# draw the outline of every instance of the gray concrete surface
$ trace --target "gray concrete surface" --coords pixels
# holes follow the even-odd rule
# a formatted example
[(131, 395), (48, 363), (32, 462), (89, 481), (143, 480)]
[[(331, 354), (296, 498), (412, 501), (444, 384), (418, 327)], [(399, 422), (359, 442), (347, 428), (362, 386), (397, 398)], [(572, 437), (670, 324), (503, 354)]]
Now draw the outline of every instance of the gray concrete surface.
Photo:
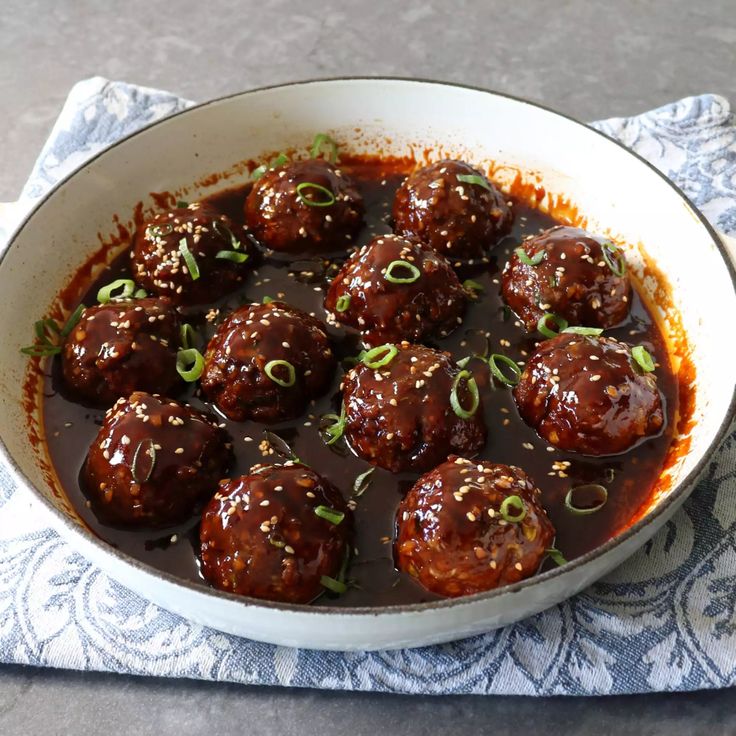
[[(213, 0), (209, 2), (136, 0), (120, 3), (89, 0), (4, 0), (0, 7), (0, 200), (15, 199), (70, 86), (78, 79), (97, 74), (168, 89), (199, 100), (247, 88), (290, 80), (348, 74), (419, 76), (479, 85), (531, 98), (583, 119), (632, 114), (689, 94), (712, 91), (736, 100), (736, 5), (734, 0), (616, 0), (533, 0), (424, 2), (375, 0), (361, 3), (333, 0), (298, 3), (281, 0)], [(600, 699), (416, 698), (268, 689), (39, 670), (8, 666), (0, 669), (0, 732), (3, 736), (61, 734), (250, 734), (373, 734), (379, 727), (404, 734), (469, 732), (503, 734), (539, 731), (540, 721), (546, 736), (589, 734), (710, 734), (736, 734), (736, 691)]]

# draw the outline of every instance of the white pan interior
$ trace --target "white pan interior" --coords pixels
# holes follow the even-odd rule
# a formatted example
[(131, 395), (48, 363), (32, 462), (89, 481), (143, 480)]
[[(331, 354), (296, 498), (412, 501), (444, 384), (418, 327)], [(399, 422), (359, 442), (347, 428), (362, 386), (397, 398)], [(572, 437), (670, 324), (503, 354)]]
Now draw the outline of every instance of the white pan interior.
[[(78, 171), (41, 204), (18, 233), (0, 266), (0, 292), (3, 296), (0, 327), (5, 349), (0, 354), (0, 435), (20, 474), (58, 509), (74, 519), (73, 512), (41, 469), (43, 453), (30, 444), (22, 390), (28, 360), (17, 349), (30, 342), (32, 322), (44, 314), (76, 268), (99, 247), (98, 234), (113, 232), (113, 216), (129, 221), (136, 203), (154, 206), (147, 192), (186, 191), (190, 200), (223, 186), (193, 188), (191, 183), (232, 167), (236, 161), (260, 158), (263, 152), (308, 145), (316, 132), (329, 132), (350, 149), (404, 155), (430, 148), (433, 153), (464, 158), (479, 164), (495, 161), (503, 184), (519, 169), (536, 173), (548, 193), (563, 195), (586, 215), (590, 228), (603, 230), (632, 246), (627, 254), (636, 271), (641, 265), (640, 243), (666, 275), (688, 339), (697, 374), (695, 422), (689, 451), (672, 471), (671, 490), (692, 471), (718, 435), (734, 393), (734, 374), (728, 350), (736, 299), (731, 274), (709, 230), (678, 193), (653, 170), (600, 135), (561, 116), (523, 102), (485, 92), (439, 84), (393, 80), (340, 80), (299, 84), (247, 93), (202, 106), (163, 122), (111, 148)], [(131, 587), (167, 607), (224, 630), (286, 644), (332, 648), (373, 648), (445, 640), (495, 627), (548, 606), (596, 578), (629, 554), (665, 520), (663, 515), (621, 543), (581, 564), (495, 595), (416, 610), (351, 613), (252, 604), (173, 582), (113, 554), (79, 527), (74, 540), (78, 548)], [(241, 169), (228, 184), (248, 176)]]

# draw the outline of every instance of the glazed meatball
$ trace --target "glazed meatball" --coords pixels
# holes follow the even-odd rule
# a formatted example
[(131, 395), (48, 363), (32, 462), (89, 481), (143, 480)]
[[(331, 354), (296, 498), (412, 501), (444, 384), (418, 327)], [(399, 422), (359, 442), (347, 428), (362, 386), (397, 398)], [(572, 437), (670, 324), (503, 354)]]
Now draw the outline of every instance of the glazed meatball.
[(300, 310), (283, 303), (275, 302), (247, 305), (233, 312), (221, 323), (207, 348), (201, 382), (204, 393), (228, 418), (238, 421), (252, 419), (262, 422), (272, 422), (294, 418), (303, 412), (308, 402), (326, 391), (331, 382), (336, 363), (323, 323)]
[(460, 324), (467, 296), (455, 273), (444, 257), (416, 239), (393, 235), (384, 235), (373, 239), (354, 254), (342, 268), (333, 281), (325, 300), (325, 307), (336, 321), (360, 329), (364, 345), (373, 346), (405, 339), (416, 343), (432, 335), (445, 336)]
[[(630, 308), (631, 287), (623, 255), (611, 242), (601, 237), (594, 236), (579, 228), (557, 226), (528, 239), (514, 252), (504, 268), (502, 280), (502, 291), (504, 300), (523, 322), (529, 331), (534, 331), (545, 312), (551, 312), (565, 319), (569, 324), (606, 328), (612, 327), (626, 318)], [(525, 254), (520, 259), (519, 250)]]
[(200, 530), (202, 573), (212, 586), (223, 590), (262, 599), (295, 603), (308, 603), (324, 592), (321, 576), (337, 579), (347, 559), (353, 528), (352, 515), (338, 490), (310, 468), (304, 465), (288, 462), (283, 465), (259, 465), (251, 468), (250, 474), (221, 482), (219, 489), (203, 512)]
[(659, 433), (664, 424), (663, 402), (653, 374), (644, 372), (633, 359), (630, 346), (611, 338), (563, 334), (542, 343), (529, 359), (513, 394), (521, 416), (541, 437), (559, 449), (593, 455), (606, 455), (624, 452), (643, 438)]
[(198, 203), (192, 204), (159, 214), (144, 223), (135, 233), (131, 255), (132, 268), (135, 280), (149, 291), (169, 297), (178, 304), (194, 305), (213, 301), (241, 286), (254, 255), (252, 247), (239, 230), (227, 217), (209, 206)]
[(555, 536), (554, 528), (541, 504), (540, 491), (523, 471), (517, 467), (453, 457), (420, 478), (403, 499), (397, 511), (394, 551), (397, 567), (415, 577), (422, 586), (439, 595), (453, 597), (473, 594), (525, 579), (535, 574)]
[[(488, 252), (511, 228), (512, 214), (502, 194), (480, 171), (461, 161), (444, 160), (415, 171), (405, 180), (397, 192), (393, 206), (394, 229), (401, 234), (415, 236), (451, 260), (474, 262), (483, 260)], [(473, 177), (483, 183), (463, 181), (464, 177)]]
[(179, 388), (181, 380), (176, 369), (176, 360), (179, 343), (180, 319), (172, 303), (166, 298), (145, 298), (136, 300), (121, 300), (85, 309), (79, 321), (64, 342), (61, 355), (62, 374), (65, 382), (75, 394), (96, 404), (108, 405), (136, 390), (160, 393), (169, 393)]
[(246, 200), (245, 207), (246, 224), (263, 245), (275, 251), (294, 252), (312, 252), (345, 251), (363, 223), (363, 201), (359, 191), (346, 174), (334, 165), (321, 158), (289, 163), (267, 171), (255, 183)]
[[(476, 389), (473, 394), (468, 371), (461, 372), (448, 354), (425, 347), (403, 343), (397, 346), (387, 345), (369, 352), (344, 378), (345, 437), (358, 455), (373, 464), (393, 472), (408, 471), (422, 472), (445, 460), (453, 451), (471, 455), (481, 449), (485, 443), (486, 431), (481, 402)], [(453, 407), (453, 393), (457, 401), (458, 414)]]
[(121, 398), (106, 414), (104, 422), (88, 453), (82, 472), (83, 486), (94, 511), (101, 520), (118, 526), (157, 527), (173, 525), (185, 519), (215, 492), (218, 482), (226, 473), (232, 461), (232, 449), (227, 433), (216, 425), (214, 418), (172, 400), (141, 392), (135, 392), (128, 398)]

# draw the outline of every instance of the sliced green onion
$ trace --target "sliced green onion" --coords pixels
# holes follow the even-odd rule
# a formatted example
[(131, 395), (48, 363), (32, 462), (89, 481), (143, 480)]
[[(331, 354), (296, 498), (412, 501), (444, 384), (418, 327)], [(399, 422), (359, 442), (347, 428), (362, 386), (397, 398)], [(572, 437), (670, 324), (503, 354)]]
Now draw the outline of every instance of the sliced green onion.
[[(566, 495), (564, 502), (566, 508), (572, 513), (576, 515), (587, 515), (592, 514), (600, 510), (606, 504), (608, 497), (608, 492), (605, 486), (591, 483), (571, 488)], [(583, 498), (579, 498), (582, 494)]]
[(195, 382), (201, 376), (204, 366), (204, 359), (201, 353), (194, 348), (188, 348), (177, 351), (176, 367), (178, 374), (187, 382)]
[[(105, 304), (115, 299), (124, 299), (129, 298), (133, 295), (136, 288), (135, 282), (130, 279), (118, 279), (99, 289), (97, 295), (97, 299), (100, 304)], [(120, 293), (113, 293), (120, 289)]]
[(539, 265), (546, 256), (546, 251), (543, 250), (539, 251), (530, 257), (522, 247), (517, 247), (514, 252), (518, 258), (524, 265), (531, 266)]
[(554, 548), (550, 548), (545, 550), (546, 553), (553, 562), (559, 566), (567, 564), (567, 560), (560, 551)]
[(328, 159), (332, 164), (336, 163), (338, 154), (338, 145), (328, 134), (320, 133), (315, 136), (311, 149), (311, 158), (318, 158), (322, 150), (323, 146), (327, 146), (329, 150), (328, 155)]
[[(306, 205), (316, 207), (327, 207), (332, 205), (336, 202), (336, 198), (331, 190), (319, 184), (311, 182), (302, 182), (296, 186), (297, 198)], [(318, 194), (326, 196), (326, 199), (319, 200), (306, 196), (303, 191), (311, 189), (315, 190)]]
[(189, 204), (189, 203), (183, 200), (178, 200), (176, 204), (177, 209), (178, 208), (188, 208)]
[(269, 543), (273, 546), (280, 549), (284, 548), (287, 544), (282, 540), (271, 537), (269, 539)]
[[(296, 371), (294, 366), (290, 362), (280, 359), (270, 361), (264, 366), (264, 371), (269, 378), (275, 383), (283, 387), (290, 387), (294, 385), (296, 381)], [(275, 369), (281, 367), (286, 368), (287, 374), (287, 379), (280, 378), (274, 374)]]
[(269, 162), (261, 165), (252, 171), (251, 175), (254, 180), (260, 179), (267, 170), (279, 167), (288, 161), (288, 157), (283, 153), (280, 153)]
[(69, 317), (66, 323), (59, 333), (60, 337), (63, 338), (67, 337), (78, 323), (86, 308), (84, 304), (80, 304)]
[(503, 519), (510, 523), (519, 523), (526, 517), (527, 513), (526, 505), (521, 497), (517, 495), (512, 495), (505, 498), (500, 507), (499, 512)]
[[(331, 445), (338, 441), (343, 436), (346, 424), (346, 416), (344, 404), (342, 405), (340, 415), (330, 413), (323, 415), (320, 419), (320, 428), (323, 433), (328, 436), (328, 439), (323, 438), (327, 445)], [(325, 419), (331, 423), (324, 426)]]
[[(509, 357), (502, 354), (492, 354), (488, 360), (489, 365), (491, 372), (496, 379), (507, 386), (514, 386), (518, 384), (522, 373), (521, 369), (517, 363)], [(513, 375), (509, 376), (505, 375), (498, 363), (500, 363), (508, 367)]]
[(62, 350), (61, 346), (47, 345), (34, 345), (30, 346), (27, 346), (20, 349), (20, 353), (34, 357), (45, 357), (58, 354)]
[[(133, 456), (130, 468), (133, 479), (136, 483), (143, 483), (149, 480), (154, 470), (157, 458), (156, 448), (152, 439), (148, 438), (141, 441), (137, 446)], [(150, 458), (150, 465), (146, 468), (140, 469), (139, 462), (141, 455)]]
[(271, 449), (284, 459), (296, 463), (301, 463), (301, 461), (287, 442), (279, 435), (269, 430), (264, 430), (264, 435)]
[(465, 368), (474, 357), (478, 357), (473, 355), (469, 355), (457, 361), (456, 362), (459, 368)]
[(133, 294), (133, 298), (136, 299), (140, 299), (145, 298), (149, 295), (148, 294), (146, 290), (142, 288), (138, 288)]
[(322, 575), (320, 579), (320, 584), (324, 587), (333, 592), (339, 594), (345, 593), (347, 589), (347, 585), (344, 583), (331, 577), (324, 575)]
[(155, 237), (163, 237), (172, 233), (173, 231), (173, 225), (170, 223), (161, 223), (163, 224), (154, 225), (149, 227), (149, 232)]
[(265, 295), (262, 299), (262, 304), (268, 304), (274, 301), (275, 300), (271, 297), (267, 295)]
[[(545, 312), (539, 320), (537, 324), (537, 329), (544, 337), (551, 338), (555, 337), (568, 327), (568, 322), (564, 318), (549, 312)], [(548, 320), (552, 320), (558, 328), (559, 331), (555, 331), (547, 326)]]
[(334, 525), (338, 525), (345, 519), (345, 513), (341, 511), (322, 505), (319, 505), (314, 508), (314, 513), (318, 516), (328, 521)]
[(616, 276), (623, 277), (626, 272), (626, 263), (624, 255), (620, 248), (610, 241), (605, 241), (601, 246), (603, 258), (610, 269)]
[(383, 345), (375, 347), (363, 353), (360, 359), (369, 368), (375, 370), (385, 366), (389, 364), (399, 352), (397, 347), (393, 344), (388, 343)]
[(200, 277), (200, 273), (197, 262), (187, 245), (186, 238), (182, 237), (179, 242), (179, 249), (186, 263), (191, 279), (196, 280)]
[(480, 186), (490, 192), (494, 191), (492, 187), (485, 177), (478, 175), (473, 174), (469, 175), (464, 175), (460, 174), (462, 175), (457, 175), (457, 180), (460, 182)]
[[(417, 266), (407, 261), (401, 260), (394, 260), (386, 267), (384, 274), (384, 278), (391, 283), (398, 284), (412, 283), (418, 280), (421, 276), (421, 272)], [(393, 271), (398, 268), (406, 268), (412, 275), (403, 277), (394, 275)]]
[(476, 281), (471, 279), (466, 279), (462, 285), (466, 291), (475, 292), (483, 292), (484, 289), (483, 285)]
[(342, 313), (346, 311), (349, 307), (351, 300), (351, 296), (346, 294), (342, 295), (337, 299), (335, 308), (338, 313)]
[(563, 329), (560, 333), (569, 334), (574, 334), (586, 336), (599, 336), (603, 333), (603, 328), (596, 328), (580, 326), (571, 326)]
[[(459, 417), (463, 419), (469, 419), (475, 414), (480, 404), (480, 399), (479, 392), (476, 380), (468, 370), (461, 370), (455, 377), (453, 381), (450, 397), (450, 402), (454, 412)], [(470, 393), (472, 402), (470, 407), (466, 409), (461, 406), (458, 394), (458, 390), (460, 383), (463, 379), (467, 379), (466, 384)]]
[(642, 370), (646, 372), (651, 372), (655, 370), (655, 365), (651, 355), (643, 346), (639, 345), (632, 348), (631, 352), (633, 358)]
[(218, 252), (215, 257), (218, 259), (228, 260), (237, 264), (241, 264), (248, 260), (249, 254), (231, 250), (224, 250)]
[(213, 220), (213, 230), (224, 240), (230, 242), (232, 249), (237, 250), (241, 248), (241, 241), (237, 238), (229, 227), (221, 220)]
[(189, 349), (193, 347), (197, 336), (197, 334), (191, 325), (187, 323), (181, 325), (180, 330), (180, 342), (183, 349)]
[(371, 481), (371, 477), (375, 470), (375, 467), (372, 467), (357, 476), (353, 484), (353, 497), (358, 498), (366, 491), (369, 486)]

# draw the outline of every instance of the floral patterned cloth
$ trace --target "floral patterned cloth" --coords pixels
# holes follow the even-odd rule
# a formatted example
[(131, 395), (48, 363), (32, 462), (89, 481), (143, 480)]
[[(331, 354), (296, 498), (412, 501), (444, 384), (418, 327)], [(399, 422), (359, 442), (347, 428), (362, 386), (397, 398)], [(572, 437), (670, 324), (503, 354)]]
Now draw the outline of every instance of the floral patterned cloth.
[[(4, 469), (0, 469), (0, 658), (3, 662), (261, 684), (414, 693), (574, 694), (581, 695), (725, 687), (736, 683), (736, 434), (713, 456), (693, 496), (663, 530), (625, 564), (580, 595), (519, 624), (459, 642), (413, 650), (366, 653), (341, 653), (294, 650), (241, 639), (197, 626), (146, 601), (108, 578), (52, 531), (30, 495), (15, 488)], [(682, 100), (634, 118), (608, 120), (594, 125), (644, 156), (682, 187), (717, 228), (736, 234), (736, 121), (727, 101), (712, 94)], [(70, 170), (118, 138), (147, 123), (188, 106), (188, 102), (162, 92), (96, 78), (75, 86), (24, 190), (21, 204), (0, 210), (0, 243), (19, 213)]]

